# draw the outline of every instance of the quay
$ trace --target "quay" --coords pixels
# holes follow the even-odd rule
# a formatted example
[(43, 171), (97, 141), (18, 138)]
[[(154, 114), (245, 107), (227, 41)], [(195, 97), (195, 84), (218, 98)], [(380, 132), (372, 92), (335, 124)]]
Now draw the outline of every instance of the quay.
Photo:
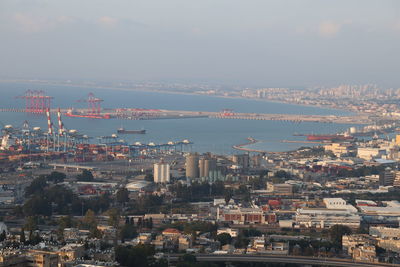
[(301, 141), (293, 140), (283, 140), (280, 142), (285, 143), (297, 143), (312, 144), (328, 144), (332, 142), (324, 142), (312, 141), (308, 141), (304, 140), (304, 141), (299, 140)]
[[(332, 115), (310, 115), (288, 114), (253, 113), (228, 113), (220, 112), (198, 111), (186, 111), (172, 110), (150, 109), (128, 108), (119, 108), (117, 109), (104, 109), (100, 112), (96, 114), (97, 118), (93, 117), (89, 119), (100, 119), (105, 118), (112, 119), (114, 118), (132, 120), (149, 120), (172, 119), (192, 119), (203, 118), (224, 119), (247, 120), (260, 120), (277, 121), (299, 123), (315, 122), (316, 123), (333, 123), (358, 125), (363, 124), (370, 124), (374, 122), (370, 119), (368, 115), (340, 116)], [(0, 108), (0, 112), (23, 112), (41, 114), (45, 115), (45, 111), (41, 110), (34, 112), (29, 110), (18, 108)], [(82, 118), (85, 118), (85, 114), (89, 114), (94, 115), (88, 109), (74, 109), (72, 112), (79, 115), (83, 115)], [(66, 114), (72, 110), (66, 109), (60, 109), (61, 113)], [(50, 109), (50, 113), (57, 113), (58, 109)]]

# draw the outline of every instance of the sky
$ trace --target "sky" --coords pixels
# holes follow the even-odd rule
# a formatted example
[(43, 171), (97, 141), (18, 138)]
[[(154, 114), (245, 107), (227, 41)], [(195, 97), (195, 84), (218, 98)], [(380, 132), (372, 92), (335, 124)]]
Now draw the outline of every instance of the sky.
[(400, 87), (400, 0), (395, 0), (0, 0), (0, 78), (60, 79), (106, 81), (167, 81), (202, 82), (272, 87), (330, 85), (346, 83), (357, 84), (373, 83), (396, 88)]

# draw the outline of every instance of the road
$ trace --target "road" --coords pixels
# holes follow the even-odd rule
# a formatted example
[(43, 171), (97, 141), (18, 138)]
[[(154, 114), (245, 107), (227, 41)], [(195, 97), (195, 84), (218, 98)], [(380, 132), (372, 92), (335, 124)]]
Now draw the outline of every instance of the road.
[[(309, 265), (324, 266), (345, 266), (364, 267), (368, 266), (383, 267), (394, 266), (393, 264), (377, 263), (354, 261), (345, 259), (331, 258), (308, 257), (296, 256), (291, 256), (261, 255), (244, 255), (222, 254), (224, 255), (216, 254), (196, 254), (197, 261), (214, 262), (222, 261), (225, 262), (255, 262), (278, 263), (288, 263)], [(169, 259), (172, 261), (176, 261), (183, 254), (172, 254)]]

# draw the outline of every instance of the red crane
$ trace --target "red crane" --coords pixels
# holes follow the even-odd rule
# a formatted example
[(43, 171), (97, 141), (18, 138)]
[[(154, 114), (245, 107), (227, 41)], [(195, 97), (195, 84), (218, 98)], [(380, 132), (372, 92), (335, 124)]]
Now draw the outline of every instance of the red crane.
[(45, 92), (41, 90), (27, 90), (24, 95), (18, 96), (15, 98), (24, 99), (25, 99), (25, 112), (34, 113), (46, 113), (47, 110), (50, 110), (51, 106), (51, 101), (53, 97), (45, 95)]
[(87, 99), (81, 99), (76, 102), (87, 103), (88, 105), (88, 114), (92, 115), (96, 115), (100, 114), (101, 110), (101, 102), (102, 102), (105, 100), (95, 97), (93, 93), (89, 93)]

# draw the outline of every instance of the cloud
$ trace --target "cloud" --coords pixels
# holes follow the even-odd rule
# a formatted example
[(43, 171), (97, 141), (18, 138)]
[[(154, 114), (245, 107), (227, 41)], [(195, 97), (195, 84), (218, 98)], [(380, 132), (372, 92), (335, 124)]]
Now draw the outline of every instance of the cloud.
[(61, 25), (75, 22), (75, 18), (67, 16), (60, 16), (53, 18), (46, 17), (40, 16), (36, 16), (23, 13), (17, 13), (13, 15), (12, 20), (20, 31), (28, 33), (35, 33), (52, 30)]
[(325, 21), (319, 24), (319, 34), (324, 37), (326, 38), (330, 38), (334, 37), (338, 34), (341, 29), (343, 24), (341, 23), (337, 23), (329, 21)]
[(400, 31), (400, 21), (397, 21), (393, 23), (392, 26), (393, 30), (398, 31)]
[(49, 28), (49, 24), (47, 20), (48, 19), (33, 16), (21, 13), (18, 13), (13, 16), (13, 20), (17, 25), (21, 31), (32, 33), (39, 32)]
[(98, 23), (103, 26), (108, 28), (112, 28), (116, 26), (118, 22), (118, 19), (108, 16), (103, 16), (98, 19)]

